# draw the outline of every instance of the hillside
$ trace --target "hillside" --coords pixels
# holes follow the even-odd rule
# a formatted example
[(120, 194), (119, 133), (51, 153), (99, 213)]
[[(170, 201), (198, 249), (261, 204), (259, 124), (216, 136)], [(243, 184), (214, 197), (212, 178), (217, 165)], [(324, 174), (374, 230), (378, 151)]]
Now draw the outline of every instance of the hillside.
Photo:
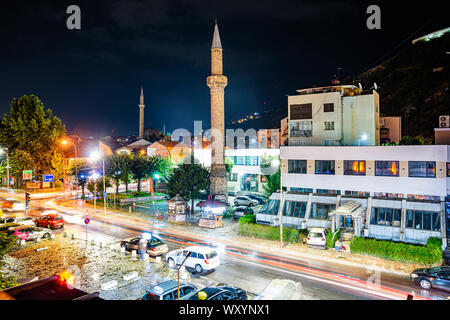
[(374, 81), (378, 86), (378, 91), (380, 95), (380, 107), (382, 115), (393, 116), (402, 116), (402, 134), (411, 136), (422, 135), (428, 137), (434, 137), (434, 129), (438, 124), (438, 115), (450, 115), (450, 95), (449, 91), (450, 73), (450, 54), (445, 52), (450, 52), (450, 33), (446, 33), (443, 37), (426, 42), (419, 42), (415, 44), (408, 43), (392, 57), (357, 77), (365, 88), (373, 86)]

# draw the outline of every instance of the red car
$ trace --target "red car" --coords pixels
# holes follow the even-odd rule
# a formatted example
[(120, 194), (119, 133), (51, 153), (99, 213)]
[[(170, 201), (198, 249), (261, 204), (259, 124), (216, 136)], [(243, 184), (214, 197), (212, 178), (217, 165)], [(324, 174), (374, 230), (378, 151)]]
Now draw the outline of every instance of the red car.
[(62, 216), (57, 214), (48, 214), (39, 217), (35, 219), (36, 226), (41, 226), (49, 229), (58, 228), (63, 228), (64, 226), (64, 220)]

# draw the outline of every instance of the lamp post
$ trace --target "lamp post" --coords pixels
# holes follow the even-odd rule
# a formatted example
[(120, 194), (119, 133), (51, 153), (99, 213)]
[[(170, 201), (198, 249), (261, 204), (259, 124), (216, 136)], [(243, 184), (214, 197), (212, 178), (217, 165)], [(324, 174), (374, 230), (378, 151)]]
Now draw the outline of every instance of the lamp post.
[[(283, 246), (283, 239), (282, 241), (283, 235), (283, 221), (282, 217), (283, 211), (283, 192), (282, 181), (282, 177), (281, 168), (280, 171), (280, 199), (279, 212), (280, 232), (280, 248), (284, 247)], [(276, 159), (273, 159), (271, 163), (272, 167), (280, 167), (280, 160)]]
[(179, 275), (180, 269), (183, 265), (184, 263), (191, 254), (192, 252), (189, 251), (186, 256), (186, 257), (180, 265), (177, 272), (178, 280), (177, 279), (178, 283), (177, 291), (178, 295), (178, 301), (180, 297), (180, 284)]
[(104, 157), (101, 157), (99, 153), (97, 152), (95, 152), (91, 154), (91, 160), (95, 161), (101, 158), (102, 162), (102, 167), (103, 185), (103, 191), (104, 209), (104, 213), (106, 216), (107, 210), (107, 203), (106, 192), (105, 173), (105, 168)]

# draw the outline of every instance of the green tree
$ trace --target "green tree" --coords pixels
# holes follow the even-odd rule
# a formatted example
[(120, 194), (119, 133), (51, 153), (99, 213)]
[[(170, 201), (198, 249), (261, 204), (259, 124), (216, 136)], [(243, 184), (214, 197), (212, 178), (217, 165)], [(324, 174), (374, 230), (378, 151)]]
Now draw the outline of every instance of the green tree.
[(427, 145), (432, 144), (432, 143), (431, 139), (423, 137), (424, 136), (417, 136), (413, 137), (407, 136), (403, 136), (399, 143), (399, 145)]
[(169, 195), (172, 197), (178, 194), (187, 199), (191, 199), (191, 204), (192, 212), (194, 212), (194, 200), (201, 197), (202, 192), (209, 190), (210, 184), (209, 175), (210, 173), (208, 169), (199, 164), (181, 164), (180, 166), (174, 169), (168, 180), (167, 186)]
[(22, 183), (22, 174), (21, 170), (28, 169), (34, 169), (34, 177), (42, 181), (42, 174), (47, 173), (52, 173), (57, 175), (59, 170), (57, 157), (59, 139), (65, 135), (65, 128), (60, 119), (52, 114), (51, 109), (45, 109), (44, 104), (34, 95), (25, 95), (19, 98), (14, 98), (11, 103), (9, 112), (5, 113), (0, 123), (0, 144), (9, 148), (11, 158), (16, 160), (17, 164), (13, 174)]
[(280, 169), (277, 173), (270, 175), (265, 175), (266, 180), (266, 184), (263, 185), (263, 189), (265, 194), (265, 196), (270, 197), (272, 193), (277, 192), (280, 188)]
[(160, 156), (153, 156), (149, 157), (140, 155), (137, 155), (132, 158), (131, 165), (131, 170), (133, 177), (133, 179), (137, 180), (138, 184), (137, 188), (139, 193), (141, 190), (141, 183), (142, 179), (151, 178), (156, 173), (160, 174), (160, 178), (165, 179), (169, 170), (168, 166), (170, 163), (167, 159)]
[(82, 199), (86, 198), (85, 197), (85, 189), (87, 181), (87, 177), (91, 168), (91, 164), (88, 160), (84, 159), (77, 159), (70, 162), (68, 168), (68, 174), (75, 176), (78, 181), (78, 186), (81, 186), (82, 190)]
[(120, 181), (122, 181), (125, 185), (125, 191), (128, 192), (128, 186), (129, 184), (132, 180), (132, 174), (131, 167), (133, 156), (131, 155), (125, 154), (121, 154), (120, 161), (120, 167), (119, 165), (120, 171)]
[(232, 159), (228, 157), (225, 157), (224, 163), (225, 165), (226, 173), (229, 174), (232, 172), (232, 169), (234, 165), (234, 163)]
[(116, 194), (120, 193), (119, 192), (119, 187), (122, 175), (121, 168), (122, 170), (122, 163), (126, 163), (126, 159), (127, 155), (122, 153), (116, 154), (118, 153), (114, 153), (114, 154), (107, 156), (105, 160), (105, 166), (106, 174), (112, 179), (114, 184), (116, 188)]
[(0, 233), (0, 290), (2, 290), (13, 286), (18, 285), (18, 284), (15, 277), (9, 276), (10, 277), (5, 277), (1, 271), (3, 268), (5, 264), (4, 260), (5, 256), (9, 251), (12, 246), (14, 245), (17, 240), (17, 236), (9, 236), (5, 233)]

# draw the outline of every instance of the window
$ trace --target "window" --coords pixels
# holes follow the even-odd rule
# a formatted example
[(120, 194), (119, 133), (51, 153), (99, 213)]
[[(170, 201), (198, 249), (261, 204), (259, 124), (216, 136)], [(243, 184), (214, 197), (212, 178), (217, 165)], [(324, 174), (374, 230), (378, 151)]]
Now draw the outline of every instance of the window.
[(447, 172), (446, 176), (449, 177), (450, 177), (450, 163), (447, 163)]
[(184, 296), (196, 290), (192, 287), (187, 286), (185, 287), (180, 288), (180, 297), (183, 296)]
[(319, 194), (327, 194), (338, 195), (340, 194), (340, 190), (326, 189), (316, 189), (316, 193)]
[(325, 103), (324, 106), (324, 112), (334, 112), (334, 104), (332, 103)]
[(334, 160), (316, 160), (315, 163), (315, 174), (335, 174), (335, 164)]
[(191, 252), (190, 257), (191, 258), (197, 258), (197, 253), (195, 252)]
[(330, 121), (328, 122), (324, 122), (324, 130), (334, 130), (334, 121)]
[(238, 174), (236, 173), (231, 173), (227, 175), (228, 177), (228, 181), (238, 181)]
[(369, 222), (373, 225), (382, 225), (387, 226), (400, 227), (401, 225), (401, 209), (386, 208), (372, 207), (371, 222)]
[(198, 259), (202, 259), (203, 260), (204, 259), (204, 255), (199, 253), (198, 254)]
[(313, 189), (311, 188), (303, 188), (291, 187), (290, 190), (291, 192), (308, 193), (312, 193), (313, 191)]
[(269, 206), (268, 204), (267, 214), (273, 215), (277, 215), (278, 213), (280, 202), (280, 200), (269, 200)]
[[(163, 300), (175, 300), (174, 293), (176, 292), (174, 291), (171, 292), (163, 296)], [(177, 296), (178, 298), (178, 295)]]
[(366, 174), (365, 169), (366, 168), (365, 161), (351, 160), (345, 160), (344, 163), (344, 175), (364, 175)]
[(328, 213), (333, 210), (337, 207), (333, 204), (313, 203), (312, 205), (310, 217), (312, 219), (328, 220)]
[(306, 202), (292, 201), (286, 201), (283, 210), (283, 216), (295, 217), (304, 218), (305, 216), (307, 203)]
[(306, 174), (307, 170), (307, 161), (305, 160), (288, 160), (288, 173), (297, 173)]
[(290, 135), (294, 137), (311, 137), (312, 135), (312, 121), (293, 121), (291, 122), (290, 123)]
[(409, 177), (428, 177), (435, 178), (436, 176), (436, 163), (434, 162), (420, 161), (410, 161), (408, 162), (409, 170)]
[(435, 212), (416, 210), (407, 210), (406, 224), (406, 228), (410, 228), (414, 229), (432, 231), (440, 231), (440, 212)]
[(291, 120), (312, 119), (312, 105), (313, 104), (310, 103), (306, 104), (302, 104), (290, 105), (290, 118)]
[(235, 165), (244, 165), (245, 157), (241, 156), (236, 156), (235, 159)]
[(376, 168), (375, 173), (376, 176), (399, 176), (399, 162), (397, 161), (376, 161), (375, 164)]

